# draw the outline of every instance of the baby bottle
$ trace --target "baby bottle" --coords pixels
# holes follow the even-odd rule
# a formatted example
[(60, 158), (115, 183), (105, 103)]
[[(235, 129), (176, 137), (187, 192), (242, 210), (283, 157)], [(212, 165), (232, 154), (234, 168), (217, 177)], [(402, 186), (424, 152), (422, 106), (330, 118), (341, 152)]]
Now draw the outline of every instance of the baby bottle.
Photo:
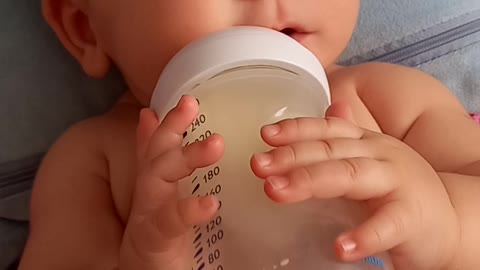
[(218, 213), (208, 224), (191, 228), (191, 270), (380, 270), (393, 269), (387, 254), (379, 254), (354, 263), (342, 263), (335, 258), (333, 246), (334, 240), (340, 233), (360, 223), (365, 217), (361, 208), (354, 202), (340, 199), (328, 200), (312, 200), (288, 205), (273, 202), (264, 194), (263, 183), (251, 172), (250, 161), (252, 154), (270, 149), (259, 136), (261, 127), (287, 118), (304, 117), (322, 117), (330, 102), (329, 86), (323, 67), (312, 53), (287, 35), (268, 29), (257, 27), (235, 27), (197, 40), (183, 48), (168, 64), (161, 75), (152, 98), (151, 106), (161, 119), (173, 108), (183, 94), (193, 95), (199, 102), (199, 115), (187, 131), (184, 145), (204, 140), (214, 133), (222, 135), (225, 141), (225, 153), (221, 160), (212, 166), (197, 170), (189, 177), (180, 181), (179, 188), (181, 196), (201, 196), (209, 194), (217, 195), (221, 203)]

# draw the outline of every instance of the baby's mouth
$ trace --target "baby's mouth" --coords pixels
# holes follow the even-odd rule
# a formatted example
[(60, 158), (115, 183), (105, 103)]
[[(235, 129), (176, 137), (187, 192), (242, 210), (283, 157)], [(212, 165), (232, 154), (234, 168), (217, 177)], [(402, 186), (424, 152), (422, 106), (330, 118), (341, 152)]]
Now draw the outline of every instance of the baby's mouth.
[(282, 33), (286, 35), (291, 37), (293, 34), (298, 33), (296, 32), (298, 31), (293, 28), (284, 28), (284, 29), (280, 31)]
[(300, 42), (306, 38), (312, 32), (308, 32), (296, 29), (297, 28), (287, 27), (289, 28), (285, 28), (279, 31), (280, 32), (294, 39), (298, 42)]

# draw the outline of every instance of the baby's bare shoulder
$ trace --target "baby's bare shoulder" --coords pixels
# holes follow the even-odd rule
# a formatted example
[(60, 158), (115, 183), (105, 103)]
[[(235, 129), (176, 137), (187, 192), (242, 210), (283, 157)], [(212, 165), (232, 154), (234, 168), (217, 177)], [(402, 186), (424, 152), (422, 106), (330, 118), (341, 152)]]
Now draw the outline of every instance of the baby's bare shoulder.
[(135, 134), (135, 111), (128, 106), (117, 105), (109, 112), (100, 116), (85, 120), (72, 126), (56, 141), (47, 154), (39, 169), (32, 194), (31, 221), (32, 232), (29, 239), (22, 264), (27, 266), (31, 264), (33, 268), (51, 269), (52, 263), (50, 259), (61, 253), (64, 255), (55, 263), (65, 268), (75, 265), (84, 268), (93, 269), (90, 262), (95, 261), (104, 268), (112, 269), (116, 264), (118, 246), (122, 236), (123, 228), (122, 221), (118, 217), (118, 206), (115, 202), (114, 186), (111, 181), (113, 164), (115, 155), (112, 148), (125, 156), (131, 153), (125, 153), (125, 148), (134, 147), (132, 143), (120, 143), (130, 140), (131, 134)]
[(372, 115), (383, 131), (398, 138), (403, 138), (416, 120), (423, 114), (429, 112), (467, 115), (463, 107), (447, 87), (431, 76), (419, 70), (397, 65), (382, 63), (368, 63), (350, 67), (340, 68), (332, 74), (330, 79), (333, 90), (336, 85), (342, 85), (349, 84)]
[(390, 64), (371, 63), (339, 69), (330, 78), (332, 89), (332, 97), (336, 88), (342, 89), (341, 85), (349, 85), (348, 89), (356, 96), (378, 124), (382, 132), (400, 139), (414, 149), (430, 162), (434, 168), (440, 171), (454, 171), (464, 167), (478, 159), (480, 155), (478, 148), (471, 147), (477, 143), (480, 134), (480, 130), (477, 124), (472, 121), (465, 109), (448, 88), (431, 76), (415, 69)]
[(73, 182), (77, 180), (79, 184), (86, 184), (91, 181), (97, 182), (100, 181), (109, 185), (110, 179), (110, 165), (112, 156), (109, 151), (112, 147), (113, 141), (120, 140), (119, 138), (125, 137), (124, 132), (119, 132), (122, 128), (121, 122), (116, 114), (111, 112), (81, 121), (71, 126), (56, 140), (47, 153), (44, 158), (38, 172), (34, 192), (43, 193), (43, 186), (55, 186), (61, 187), (63, 182)]
[(56, 144), (56, 148), (67, 148), (71, 151), (78, 151), (90, 153), (93, 156), (102, 156), (106, 159), (111, 160), (112, 152), (116, 152), (115, 148), (134, 148), (134, 141), (136, 126), (138, 121), (139, 107), (135, 105), (124, 103), (117, 103), (111, 110), (101, 115), (84, 120), (73, 125), (60, 137)]
[(68, 128), (59, 138), (52, 147), (51, 151), (58, 151), (63, 152), (62, 148), (69, 152), (84, 153), (89, 160), (94, 156), (103, 156), (104, 158), (108, 158), (108, 152), (112, 139), (117, 139), (120, 137), (124, 137), (124, 132), (118, 132), (122, 130), (122, 122), (117, 115), (108, 112), (108, 113), (98, 116), (86, 119), (75, 124)]

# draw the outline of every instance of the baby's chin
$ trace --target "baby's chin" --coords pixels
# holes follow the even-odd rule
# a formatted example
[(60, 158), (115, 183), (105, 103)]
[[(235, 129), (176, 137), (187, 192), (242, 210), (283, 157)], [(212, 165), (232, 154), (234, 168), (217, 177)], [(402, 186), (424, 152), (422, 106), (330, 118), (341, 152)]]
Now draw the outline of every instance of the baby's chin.
[(127, 87), (126, 91), (122, 97), (122, 101), (133, 104), (134, 103), (139, 106), (144, 107), (149, 107), (154, 90), (159, 77), (159, 75), (155, 74), (136, 73), (133, 69), (129, 71), (133, 71), (134, 74), (128, 74), (128, 72), (122, 72), (123, 77)]
[[(119, 103), (132, 105), (139, 108), (143, 108), (150, 107), (151, 97), (151, 95), (149, 96), (142, 95), (142, 92), (135, 91), (134, 88), (128, 88), (128, 89), (121, 97), (119, 101)], [(152, 93), (153, 95), (153, 90)]]

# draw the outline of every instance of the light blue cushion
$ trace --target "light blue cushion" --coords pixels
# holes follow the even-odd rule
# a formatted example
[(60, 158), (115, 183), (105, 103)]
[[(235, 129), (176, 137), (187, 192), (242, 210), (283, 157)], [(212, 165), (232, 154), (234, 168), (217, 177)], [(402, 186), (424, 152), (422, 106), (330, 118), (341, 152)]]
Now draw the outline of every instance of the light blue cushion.
[(415, 67), (432, 75), (444, 83), (457, 97), (470, 112), (480, 112), (480, 0), (475, 0), (361, 0), (361, 10), (360, 19), (349, 46), (344, 53), (340, 62), (344, 64), (352, 64), (375, 60), (386, 60), (379, 57), (386, 53), (398, 50), (410, 45), (419, 43), (426, 38), (433, 38), (453, 29), (464, 27), (468, 35), (446, 36), (455, 40), (444, 44), (439, 43), (433, 45), (434, 48), (397, 63), (404, 65)]

